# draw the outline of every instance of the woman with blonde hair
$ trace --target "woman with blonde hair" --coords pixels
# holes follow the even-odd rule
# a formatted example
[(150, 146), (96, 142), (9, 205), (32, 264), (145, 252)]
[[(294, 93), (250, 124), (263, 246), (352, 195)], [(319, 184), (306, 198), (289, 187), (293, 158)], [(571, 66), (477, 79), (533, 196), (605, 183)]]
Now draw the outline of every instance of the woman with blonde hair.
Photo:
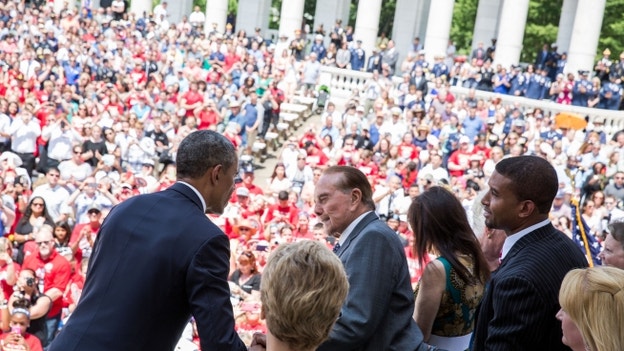
[(624, 316), (624, 270), (605, 266), (571, 270), (564, 278), (560, 289), (559, 300), (561, 307), (556, 316), (562, 323), (563, 343), (568, 346), (574, 351), (619, 351), (624, 349), (624, 330), (622, 326), (622, 316)]

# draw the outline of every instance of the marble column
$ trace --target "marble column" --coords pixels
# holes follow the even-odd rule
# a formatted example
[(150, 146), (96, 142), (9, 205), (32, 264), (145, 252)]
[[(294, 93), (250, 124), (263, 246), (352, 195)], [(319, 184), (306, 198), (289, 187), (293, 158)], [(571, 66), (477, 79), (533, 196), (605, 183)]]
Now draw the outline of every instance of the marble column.
[(480, 42), (484, 43), (485, 49), (491, 45), (491, 39), (496, 38), (499, 23), (501, 4), (501, 0), (479, 0), (476, 17), (475, 26), (473, 32), (472, 49), (475, 50)]
[(366, 58), (370, 57), (375, 45), (379, 28), (379, 21), (381, 9), (381, 0), (360, 0), (358, 4), (357, 13), (357, 17), (354, 34), (354, 40), (362, 40), (362, 47), (366, 53)]
[(450, 35), (451, 25), (453, 14), (454, 0), (433, 0), (431, 4), (429, 12), (429, 20), (427, 24), (427, 29), (424, 43), (425, 59), (429, 62), (433, 62), (436, 55), (441, 55), (446, 56), (446, 52)]
[(78, 14), (79, 13), (79, 9), (78, 5), (75, 1), (71, 0), (54, 0), (53, 4), (53, 8), (55, 13), (60, 14), (60, 12), (66, 9), (68, 10), (72, 10), (72, 9), (77, 12), (74, 13)]
[(246, 31), (248, 35), (253, 35), (255, 28), (260, 28), (262, 33), (265, 34), (268, 28), (269, 22), (269, 16), (271, 1), (269, 0), (238, 0), (238, 11), (236, 17), (236, 22), (235, 31), (237, 32), (242, 29)]
[(129, 13), (134, 13), (137, 19), (143, 17), (143, 13), (149, 14), (152, 10), (152, 1), (150, 0), (132, 0), (130, 6)]
[(326, 33), (329, 34), (334, 27), (334, 25), (337, 19), (341, 19), (343, 29), (345, 29), (348, 24), (351, 0), (317, 0), (315, 11), (313, 28), (311, 28), (314, 32), (322, 23)]
[(282, 2), (280, 16), (280, 20), (279, 33), (287, 34), (290, 38), (294, 36), (294, 30), (301, 29), (302, 25), (304, 10), (304, 6), (305, 0), (287, 0)]
[[(394, 40), (396, 48), (399, 53), (399, 60), (397, 65), (397, 69), (399, 68), (401, 63), (412, 49), (412, 45), (414, 37), (419, 37), (420, 34), (417, 34), (417, 27), (423, 16), (422, 10), (425, 0), (398, 0), (396, 5), (393, 28), (393, 32), (391, 38)], [(421, 44), (423, 39), (421, 38)]]
[(228, 0), (207, 0), (205, 17), (206, 19), (205, 24), (205, 28), (208, 32), (212, 31), (212, 24), (217, 22), (217, 31), (221, 33), (225, 32), (225, 27), (227, 19), (228, 4)]
[(566, 52), (569, 50), (576, 12), (578, 4), (578, 0), (564, 0), (560, 17), (556, 43), (558, 44), (558, 53)]
[(579, 70), (587, 70), (591, 71), (593, 67), (599, 40), (605, 8), (606, 0), (578, 0), (578, 6), (577, 6), (568, 54), (568, 60), (564, 71), (575, 73)]
[[(168, 15), (168, 19), (171, 24), (181, 22), (182, 18), (186, 15), (188, 17), (192, 13), (193, 9), (193, 0), (167, 0), (168, 4), (167, 11)], [(135, 0), (131, 0), (134, 2)], [(145, 0), (138, 0), (143, 1)]]
[(529, 0), (504, 0), (501, 11), (497, 39), (497, 46), (495, 56), (495, 63), (500, 64), (505, 67), (509, 67), (513, 64), (518, 64), (523, 45), (523, 40), (529, 5)]

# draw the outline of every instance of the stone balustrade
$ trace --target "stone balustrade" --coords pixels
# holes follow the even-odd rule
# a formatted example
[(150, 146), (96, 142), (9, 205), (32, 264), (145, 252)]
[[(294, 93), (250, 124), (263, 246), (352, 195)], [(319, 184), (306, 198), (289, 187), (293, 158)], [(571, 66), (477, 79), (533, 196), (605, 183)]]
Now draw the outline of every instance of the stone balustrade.
[[(574, 113), (582, 116), (586, 116), (590, 122), (596, 119), (604, 119), (604, 131), (606, 132), (609, 138), (616, 132), (624, 129), (624, 111), (615, 111), (566, 105), (556, 103), (549, 100), (537, 100), (514, 96), (476, 90), (476, 98), (488, 101), (496, 97), (500, 97), (503, 105), (508, 105), (512, 104), (522, 109), (532, 109), (539, 108), (543, 110), (546, 115), (554, 116), (561, 112), (565, 112)], [(319, 79), (319, 85), (324, 85), (328, 86), (330, 90), (331, 100), (339, 107), (343, 106), (353, 94), (353, 89), (357, 89), (361, 92), (364, 88), (367, 80), (373, 76), (369, 73), (331, 67), (322, 67)], [(449, 89), (458, 98), (463, 98), (468, 95), (469, 89), (461, 87), (453, 86)], [(399, 77), (393, 77), (393, 84), (396, 86), (403, 80)]]

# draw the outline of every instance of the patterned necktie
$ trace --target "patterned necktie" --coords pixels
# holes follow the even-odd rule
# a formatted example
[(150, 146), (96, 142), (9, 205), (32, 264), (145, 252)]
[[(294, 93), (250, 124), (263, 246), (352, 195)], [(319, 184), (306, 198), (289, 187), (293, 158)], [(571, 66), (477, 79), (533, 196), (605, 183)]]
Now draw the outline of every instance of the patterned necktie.
[(334, 245), (336, 246), (334, 246), (332, 251), (336, 254), (337, 254), (341, 246), (339, 242)]

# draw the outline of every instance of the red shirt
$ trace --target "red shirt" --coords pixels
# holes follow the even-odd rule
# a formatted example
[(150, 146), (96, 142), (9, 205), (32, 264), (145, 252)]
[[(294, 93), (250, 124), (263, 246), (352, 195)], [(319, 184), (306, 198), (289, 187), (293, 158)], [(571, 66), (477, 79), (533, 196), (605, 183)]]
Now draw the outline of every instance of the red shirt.
[[(23, 336), (26, 343), (31, 351), (42, 351), (43, 349), (40, 340), (34, 335), (26, 332)], [(4, 344), (3, 350), (9, 351), (16, 350), (24, 350), (18, 345), (13, 347), (5, 341), (12, 333), (10, 332), (4, 332), (0, 337)]]
[[(41, 259), (39, 253), (29, 255), (24, 258), (23, 269), (30, 269), (34, 271), (39, 280), (43, 282), (43, 287), (42, 291), (45, 293), (52, 288), (57, 288), (62, 292), (64, 292), (69, 282), (71, 274), (71, 270), (70, 263), (63, 257), (57, 253), (55, 249), (52, 249), (51, 255), (45, 260)], [(54, 301), (47, 317), (56, 317), (61, 311), (63, 302), (62, 296)]]
[[(4, 266), (0, 268), (0, 279), (1, 285), (4, 295), (4, 299), (7, 300), (9, 299), (13, 292), (13, 286), (9, 285), (7, 282), (8, 273), (7, 272), (8, 266), (6, 263)], [(20, 270), (20, 266), (17, 262), (13, 262), (14, 269), (14, 273), (16, 278), (18, 277)]]
[(286, 220), (292, 225), (297, 222), (298, 213), (298, 209), (290, 204), (284, 208), (278, 204), (274, 204), (269, 206), (267, 212), (267, 216), (265, 222), (270, 223), (273, 219), (281, 217)]

